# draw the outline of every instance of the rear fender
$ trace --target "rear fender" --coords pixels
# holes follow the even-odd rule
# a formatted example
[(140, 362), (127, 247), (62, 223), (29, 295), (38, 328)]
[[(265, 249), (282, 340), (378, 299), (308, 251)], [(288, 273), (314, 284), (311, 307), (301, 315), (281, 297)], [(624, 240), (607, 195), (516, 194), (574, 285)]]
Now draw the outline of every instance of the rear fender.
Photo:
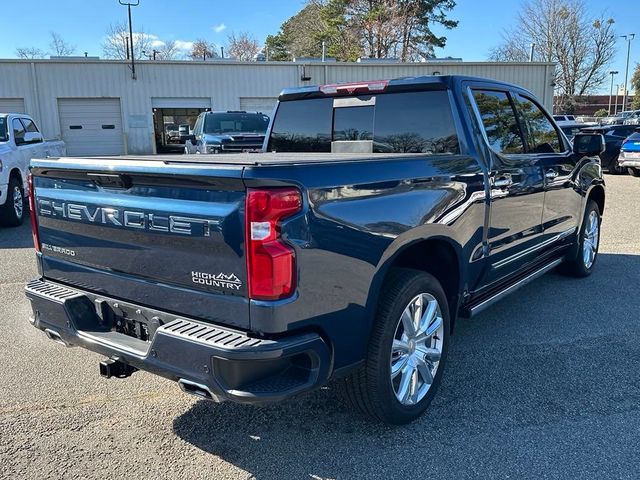
[[(454, 239), (450, 228), (440, 225), (428, 225), (422, 228), (418, 228), (396, 238), (394, 242), (390, 245), (382, 256), (372, 280), (366, 306), (367, 330), (370, 334), (372, 328), (378, 304), (385, 278), (400, 256), (410, 248), (419, 243), (431, 240), (445, 242), (453, 247), (458, 265), (459, 273), (458, 292), (463, 292), (467, 269), (464, 266), (466, 255), (461, 244)], [(459, 294), (450, 312), (452, 329), (454, 324), (461, 301), (461, 295)], [(424, 230), (428, 230), (428, 234), (424, 235)]]

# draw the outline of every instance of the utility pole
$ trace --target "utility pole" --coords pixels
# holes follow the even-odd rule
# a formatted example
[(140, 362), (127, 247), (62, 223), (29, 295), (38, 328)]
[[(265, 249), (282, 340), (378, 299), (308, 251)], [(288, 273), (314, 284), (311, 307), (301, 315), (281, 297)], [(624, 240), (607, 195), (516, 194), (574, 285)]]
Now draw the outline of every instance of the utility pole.
[(610, 71), (609, 73), (611, 76), (611, 83), (609, 99), (608, 114), (610, 117), (611, 113), (611, 108), (612, 100), (613, 88), (614, 76), (620, 72), (616, 71)]
[(130, 37), (130, 55), (131, 63), (132, 79), (136, 80), (135, 63), (134, 44), (134, 40), (132, 31), (132, 27), (131, 6), (138, 6), (140, 0), (136, 0), (132, 2), (126, 2), (122, 0), (118, 0), (120, 5), (127, 6), (128, 10), (129, 33)]
[(624, 89), (623, 96), (622, 111), (625, 111), (627, 107), (626, 105), (627, 97), (628, 73), (629, 66), (630, 48), (631, 42), (634, 38), (636, 34), (632, 33), (631, 34), (620, 36), (627, 41), (627, 52), (626, 63), (625, 76)]
[(220, 47), (221, 53), (221, 58), (224, 59), (224, 47), (222, 46)]

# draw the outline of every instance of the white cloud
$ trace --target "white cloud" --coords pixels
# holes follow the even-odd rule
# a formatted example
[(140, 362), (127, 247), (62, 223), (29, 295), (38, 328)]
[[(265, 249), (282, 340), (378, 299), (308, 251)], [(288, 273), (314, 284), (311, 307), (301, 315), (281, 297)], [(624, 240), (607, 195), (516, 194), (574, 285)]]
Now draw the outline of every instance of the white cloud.
[(194, 43), (193, 41), (175, 40), (175, 44), (177, 49), (181, 50), (186, 51), (188, 52), (192, 50)]
[(224, 23), (220, 23), (220, 24), (214, 26), (213, 29), (216, 33), (220, 33), (226, 29), (227, 27)]

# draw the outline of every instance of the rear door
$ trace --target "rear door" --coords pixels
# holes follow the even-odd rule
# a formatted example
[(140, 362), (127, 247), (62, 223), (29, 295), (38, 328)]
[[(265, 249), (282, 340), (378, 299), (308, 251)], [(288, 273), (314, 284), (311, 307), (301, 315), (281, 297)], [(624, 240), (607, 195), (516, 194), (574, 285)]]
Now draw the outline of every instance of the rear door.
[(524, 130), (527, 149), (530, 156), (536, 158), (536, 162), (543, 171), (544, 179), (544, 208), (542, 220), (545, 241), (552, 241), (568, 235), (574, 232), (580, 221), (582, 202), (582, 197), (575, 183), (576, 177), (577, 159), (573, 154), (570, 146), (543, 108), (532, 98), (522, 93), (517, 93), (514, 97), (517, 111)]
[(244, 246), (244, 213), (245, 191), (242, 179), (242, 165), (218, 165), (203, 166), (185, 165), (167, 165), (159, 161), (132, 162), (109, 159), (80, 159), (75, 163), (72, 158), (61, 165), (60, 161), (39, 161), (37, 165), (48, 164), (47, 168), (33, 168), (44, 277), (111, 297), (184, 315), (249, 329), (246, 269)]
[(490, 160), (489, 171), (491, 192), (490, 226), (488, 236), (490, 261), (483, 283), (488, 285), (514, 273), (533, 258), (541, 240), (541, 223), (544, 201), (544, 182), (537, 156), (528, 154), (521, 124), (516, 114), (513, 95), (506, 90), (478, 86), (470, 90), (475, 109), (483, 129), (483, 134)]

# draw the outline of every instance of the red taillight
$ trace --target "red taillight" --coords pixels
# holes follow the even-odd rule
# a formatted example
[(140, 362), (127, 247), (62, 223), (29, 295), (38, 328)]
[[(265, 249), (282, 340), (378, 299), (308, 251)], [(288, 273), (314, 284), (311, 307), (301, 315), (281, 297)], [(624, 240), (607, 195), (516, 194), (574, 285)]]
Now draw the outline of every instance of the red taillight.
[(32, 233), (33, 240), (35, 248), (37, 252), (41, 252), (41, 246), (39, 237), (37, 220), (36, 215), (36, 209), (35, 194), (33, 184), (33, 177), (31, 173), (29, 173), (28, 178), (28, 195), (30, 211), (30, 217)]
[(249, 294), (250, 298), (258, 300), (277, 300), (291, 295), (294, 291), (296, 284), (296, 274), (295, 253), (292, 247), (286, 244), (281, 238), (280, 225), (281, 220), (300, 211), (302, 207), (302, 201), (300, 191), (294, 188), (275, 188), (271, 189), (248, 189), (246, 201), (246, 248)]
[(342, 84), (333, 84), (323, 85), (319, 87), (321, 92), (328, 95), (337, 94), (348, 94), (372, 92), (380, 92), (385, 90), (388, 85), (388, 80), (382, 80), (380, 81), (363, 82)]

